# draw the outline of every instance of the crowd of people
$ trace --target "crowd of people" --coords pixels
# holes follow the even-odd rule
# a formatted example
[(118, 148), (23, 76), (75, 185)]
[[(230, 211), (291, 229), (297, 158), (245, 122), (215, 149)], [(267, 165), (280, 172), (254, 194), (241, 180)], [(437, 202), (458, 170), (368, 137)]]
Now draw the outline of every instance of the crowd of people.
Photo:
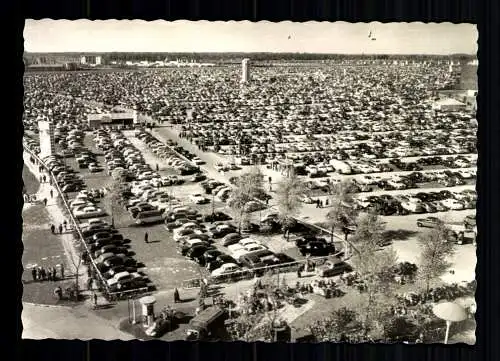
[[(37, 266), (32, 268), (31, 271), (33, 281), (54, 281), (63, 280), (65, 277), (65, 269), (63, 264), (59, 264), (55, 266), (50, 266), (46, 268), (42, 266)], [(59, 276), (57, 270), (59, 267)]]

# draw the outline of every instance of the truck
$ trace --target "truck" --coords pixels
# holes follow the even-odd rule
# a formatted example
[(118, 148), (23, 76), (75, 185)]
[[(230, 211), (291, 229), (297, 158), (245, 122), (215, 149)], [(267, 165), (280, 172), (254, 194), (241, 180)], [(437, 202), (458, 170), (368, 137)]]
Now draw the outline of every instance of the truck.
[(352, 169), (351, 166), (346, 163), (346, 162), (334, 159), (333, 159), (329, 161), (329, 164), (333, 166), (336, 172), (340, 174), (350, 174), (352, 173)]
[(190, 321), (186, 330), (186, 335), (185, 340), (194, 341), (199, 341), (216, 339), (220, 338), (219, 332), (226, 329), (224, 323), (227, 318), (227, 314), (225, 310), (217, 306), (210, 306), (202, 311), (192, 319)]

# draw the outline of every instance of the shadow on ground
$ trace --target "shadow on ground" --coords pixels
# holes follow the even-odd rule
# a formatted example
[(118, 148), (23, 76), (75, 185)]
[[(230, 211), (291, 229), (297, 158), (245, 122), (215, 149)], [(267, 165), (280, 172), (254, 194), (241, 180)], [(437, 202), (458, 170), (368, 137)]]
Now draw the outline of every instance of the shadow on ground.
[(384, 233), (384, 238), (390, 241), (403, 241), (417, 234), (419, 232), (408, 230), (401, 229), (397, 230), (389, 230), (385, 232)]

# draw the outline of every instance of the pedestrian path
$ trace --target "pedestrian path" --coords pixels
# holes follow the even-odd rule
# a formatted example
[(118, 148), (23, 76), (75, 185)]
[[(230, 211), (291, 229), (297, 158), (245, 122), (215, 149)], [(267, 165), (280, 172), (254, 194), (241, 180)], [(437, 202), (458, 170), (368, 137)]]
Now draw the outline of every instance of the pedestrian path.
[[(39, 172), (39, 166), (30, 161), (30, 154), (27, 152), (23, 152), (23, 156), (24, 162), (32, 174), (38, 178), (44, 175), (47, 177), (47, 182), (42, 182), (36, 194), (37, 200), (47, 200), (46, 209), (53, 224), (57, 227), (67, 219), (62, 208), (58, 203), (59, 194), (56, 188), (49, 183), (50, 176), (46, 171)], [(76, 274), (77, 266), (79, 262), (80, 253), (75, 248), (75, 240), (73, 234), (70, 232), (62, 233), (60, 236), (61, 241), (67, 261), (71, 274)], [(82, 264), (79, 267), (79, 289), (84, 290), (88, 280), (87, 267)], [(50, 231), (50, 225), (45, 225), (49, 233)], [(84, 295), (89, 292), (83, 292)]]

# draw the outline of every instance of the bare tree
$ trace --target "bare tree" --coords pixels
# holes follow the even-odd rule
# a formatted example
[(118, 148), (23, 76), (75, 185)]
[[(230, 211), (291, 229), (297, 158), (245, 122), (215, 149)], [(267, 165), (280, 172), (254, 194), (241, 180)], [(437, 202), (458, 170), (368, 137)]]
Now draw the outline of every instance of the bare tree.
[(289, 229), (294, 222), (293, 217), (297, 215), (303, 204), (300, 199), (301, 194), (305, 193), (305, 186), (302, 180), (293, 172), (291, 172), (290, 177), (285, 178), (279, 182), (276, 192), (276, 199), (278, 203), (278, 207), (281, 223), (282, 223), (285, 236), (288, 241), (289, 235)]
[(333, 244), (334, 236), (334, 231), (339, 228), (344, 231), (345, 237), (344, 241), (346, 253), (348, 255), (349, 245), (347, 241), (348, 232), (347, 227), (353, 223), (357, 216), (358, 212), (354, 205), (354, 200), (352, 196), (352, 183), (348, 181), (344, 181), (333, 185), (330, 188), (331, 193), (330, 200), (331, 208), (326, 217), (328, 226), (329, 226), (331, 234), (331, 241)]
[(446, 259), (454, 253), (453, 244), (447, 239), (449, 230), (441, 220), (435, 228), (428, 232), (420, 234), (418, 242), (419, 241), (421, 252), (418, 273), (419, 277), (424, 283), (426, 292), (428, 292), (430, 288), (430, 281), (444, 274), (450, 265)]
[(83, 258), (83, 253), (78, 250), (74, 251), (77, 252), (77, 256), (71, 252), (70, 257), (69, 257), (73, 266), (73, 267), (75, 274), (74, 290), (75, 300), (79, 300), (80, 288), (79, 278), (80, 274), (80, 269), (82, 264)]
[(250, 172), (243, 174), (235, 180), (235, 184), (236, 188), (232, 191), (230, 199), (228, 200), (228, 204), (232, 211), (234, 216), (238, 219), (239, 226), (239, 230), (241, 230), (241, 225), (248, 215), (248, 210), (247, 205), (250, 201), (254, 201), (257, 199), (261, 199), (266, 196), (266, 195), (263, 189), (263, 178), (259, 168), (253, 168)]

